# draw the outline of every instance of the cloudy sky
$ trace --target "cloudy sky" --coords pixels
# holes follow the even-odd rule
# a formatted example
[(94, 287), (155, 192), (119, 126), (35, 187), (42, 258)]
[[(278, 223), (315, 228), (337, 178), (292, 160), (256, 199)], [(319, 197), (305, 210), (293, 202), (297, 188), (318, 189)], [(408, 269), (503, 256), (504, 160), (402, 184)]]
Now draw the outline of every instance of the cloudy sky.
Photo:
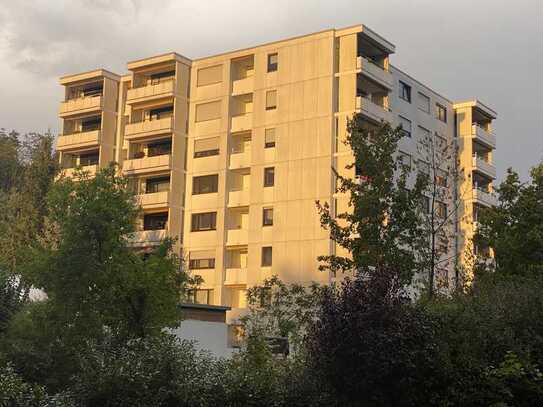
[(508, 166), (516, 167), (525, 178), (530, 168), (543, 158), (543, 132), (539, 122), (543, 115), (543, 0), (219, 0), (0, 0), (0, 126), (22, 132), (51, 130), (56, 133), (60, 124), (56, 116), (62, 91), (57, 78), (63, 74), (103, 67), (117, 73), (126, 72), (126, 61), (175, 50), (191, 59), (260, 43), (331, 28), (364, 23), (395, 44), (396, 52), (391, 62), (454, 101), (476, 97), (496, 110), (500, 116), (495, 126), (498, 142), (495, 161), (501, 178)]

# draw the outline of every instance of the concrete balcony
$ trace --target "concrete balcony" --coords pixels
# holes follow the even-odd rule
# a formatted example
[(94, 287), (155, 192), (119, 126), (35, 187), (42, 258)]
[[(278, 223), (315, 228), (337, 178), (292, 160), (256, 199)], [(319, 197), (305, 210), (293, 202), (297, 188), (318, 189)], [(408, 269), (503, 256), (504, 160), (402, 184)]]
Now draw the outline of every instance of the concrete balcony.
[(68, 178), (72, 178), (76, 180), (80, 178), (81, 177), (76, 176), (76, 173), (80, 172), (84, 172), (91, 178), (95, 176), (99, 169), (99, 165), (88, 165), (86, 166), (67, 168), (61, 169), (60, 174), (58, 175), (63, 176)]
[(231, 129), (230, 127), (231, 132), (237, 132), (251, 130), (253, 126), (253, 118), (252, 113), (247, 113), (242, 115), (234, 116), (231, 119)]
[(101, 110), (103, 106), (103, 96), (86, 96), (88, 97), (83, 97), (69, 100), (62, 102), (60, 106), (59, 113), (60, 117), (64, 117), (75, 114), (81, 114)]
[(141, 139), (158, 135), (168, 133), (172, 133), (174, 130), (174, 121), (173, 117), (162, 118), (164, 119), (153, 120), (149, 120), (140, 122), (130, 123), (125, 126), (125, 140), (132, 140)]
[(246, 151), (237, 153), (230, 153), (229, 169), (233, 169), (246, 168), (251, 166), (251, 154), (250, 150)]
[(493, 179), (497, 178), (496, 177), (496, 169), (494, 165), (486, 161), (485, 160), (478, 156), (473, 156), (472, 158), (472, 162), (473, 170), (475, 170)]
[(100, 130), (91, 131), (61, 135), (58, 136), (56, 148), (59, 151), (74, 150), (78, 149), (91, 147), (98, 146), (100, 142), (101, 134)]
[(226, 268), (224, 284), (227, 285), (247, 285), (247, 268)]
[(127, 91), (127, 96), (126, 103), (130, 104), (162, 98), (167, 97), (173, 97), (175, 92), (175, 80), (172, 79), (155, 84), (133, 88)]
[(255, 77), (252, 76), (241, 79), (235, 80), (232, 83), (232, 95), (239, 95), (243, 94), (252, 93), (254, 89), (254, 78)]
[(247, 188), (247, 190), (243, 190), (231, 191), (228, 194), (228, 207), (248, 206), (250, 201), (250, 192)]
[(158, 245), (167, 235), (167, 230), (163, 229), (164, 230), (144, 230), (135, 232), (129, 237), (129, 241), (130, 245), (138, 247), (145, 246), (149, 246)]
[(167, 171), (171, 169), (171, 155), (158, 155), (160, 156), (146, 157), (138, 159), (133, 159), (125, 160), (122, 166), (123, 172), (127, 175), (133, 175), (152, 172)]
[(227, 235), (226, 244), (230, 246), (247, 245), (248, 243), (248, 230), (246, 229), (230, 229), (228, 230), (227, 231)]
[(499, 203), (498, 202), (496, 195), (494, 193), (490, 192), (477, 188), (473, 188), (472, 196), (473, 200), (480, 204), (488, 207), (495, 206)]
[(170, 195), (169, 191), (165, 191), (161, 192), (140, 194), (136, 197), (138, 204), (144, 209), (155, 209), (167, 207), (169, 206), (169, 195)]
[(486, 146), (492, 149), (496, 149), (496, 140), (495, 135), (491, 132), (487, 131), (481, 127), (474, 124), (472, 127), (472, 135), (473, 139)]
[(370, 100), (360, 96), (356, 96), (356, 110), (366, 117), (370, 120), (379, 123), (382, 121), (392, 123), (392, 115), (388, 108), (378, 105), (374, 103)]
[(387, 88), (392, 90), (394, 81), (391, 73), (380, 66), (369, 60), (361, 56), (357, 57), (357, 70), (360, 70), (361, 73), (370, 79)]

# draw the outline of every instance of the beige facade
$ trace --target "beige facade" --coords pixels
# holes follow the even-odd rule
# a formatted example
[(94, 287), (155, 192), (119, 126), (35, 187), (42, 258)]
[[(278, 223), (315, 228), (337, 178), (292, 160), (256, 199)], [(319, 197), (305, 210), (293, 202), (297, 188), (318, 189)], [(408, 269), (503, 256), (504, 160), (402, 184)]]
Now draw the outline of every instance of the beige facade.
[[(230, 319), (245, 309), (245, 289), (276, 273), (285, 282), (331, 282), (334, 276), (318, 270), (317, 256), (339, 252), (320, 225), (315, 200), (330, 202), (337, 212), (346, 209), (346, 198), (336, 194), (333, 168), (345, 173), (344, 167), (353, 160), (352, 154), (343, 143), (347, 118), (358, 111), (372, 124), (383, 120), (403, 125), (407, 135), (400, 145), (401, 152), (417, 163), (417, 135), (426, 132), (459, 142), (459, 159), (470, 176), (451, 188), (468, 189), (457, 218), (460, 224), (459, 249), (473, 230), (473, 210), (479, 205), (492, 204), (492, 184), (495, 174), (491, 159), (495, 143), (490, 124), (496, 115), (478, 101), (454, 104), (391, 65), (389, 59), (396, 47), (363, 25), (330, 30), (195, 60), (191, 60), (174, 53), (128, 62), (129, 74), (121, 77), (102, 70), (60, 78), (66, 89), (66, 99), (60, 107), (64, 130), (57, 143), (63, 166), (68, 171), (76, 165), (93, 163), (95, 169), (114, 161), (119, 163), (123, 173), (130, 177), (143, 209), (139, 232), (133, 237), (135, 246), (148, 248), (166, 236), (178, 237), (178, 246), (192, 271), (205, 279), (201, 290), (194, 294), (196, 301), (231, 307)], [(89, 150), (95, 155), (93, 160), (87, 159)]]

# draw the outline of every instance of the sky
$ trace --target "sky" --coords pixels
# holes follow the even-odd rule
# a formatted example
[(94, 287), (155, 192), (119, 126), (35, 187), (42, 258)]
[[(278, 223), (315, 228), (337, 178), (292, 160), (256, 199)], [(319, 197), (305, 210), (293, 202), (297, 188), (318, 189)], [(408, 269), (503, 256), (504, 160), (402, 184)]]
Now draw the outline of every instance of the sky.
[(103, 67), (119, 74), (126, 73), (126, 61), (174, 51), (191, 58), (195, 58), (331, 28), (337, 28), (363, 23), (396, 45), (396, 53), (390, 58), (393, 64), (453, 101), (477, 98), (498, 112), (498, 119), (494, 126), (498, 144), (494, 159), (500, 180), (511, 166), (527, 179), (530, 168), (543, 159), (543, 133), (540, 123), (543, 110), (543, 0), (223, 0), (0, 0), (0, 128), (22, 132), (43, 132), (49, 129), (56, 134), (60, 124), (57, 114), (63, 91), (58, 82), (59, 76)]

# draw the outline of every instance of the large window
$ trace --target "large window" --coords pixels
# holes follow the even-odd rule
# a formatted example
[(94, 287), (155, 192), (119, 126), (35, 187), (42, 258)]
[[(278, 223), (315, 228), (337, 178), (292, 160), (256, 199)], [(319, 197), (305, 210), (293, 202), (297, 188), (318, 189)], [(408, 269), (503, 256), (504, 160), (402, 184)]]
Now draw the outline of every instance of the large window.
[(273, 72), (277, 71), (278, 67), (278, 54), (276, 53), (272, 53), (267, 55), (267, 72)]
[(221, 64), (209, 67), (203, 68), (198, 69), (197, 74), (197, 87), (205, 86), (222, 82), (222, 73), (223, 69)]
[(271, 245), (266, 247), (262, 247), (261, 266), (264, 267), (268, 267), (272, 266), (272, 249)]
[(144, 230), (161, 230), (166, 229), (167, 224), (168, 220), (168, 212), (160, 212), (162, 213), (157, 213), (144, 215)]
[(79, 157), (79, 165), (83, 166), (98, 165), (99, 161), (99, 152), (92, 152), (88, 153), (82, 154)]
[(265, 141), (264, 148), (274, 148), (275, 146), (275, 128), (267, 128), (269, 129), (265, 129)]
[(159, 83), (174, 79), (175, 75), (175, 70), (171, 70), (169, 71), (168, 71), (157, 73), (150, 75), (150, 81), (152, 85), (159, 84)]
[(269, 168), (264, 168), (264, 187), (270, 187), (274, 186), (274, 167), (267, 167)]
[(438, 103), (436, 103), (436, 118), (441, 121), (445, 123), (447, 122), (447, 109), (442, 105)]
[(210, 175), (193, 177), (193, 195), (215, 193), (218, 191), (218, 174), (213, 174), (215, 175)]
[(96, 116), (94, 117), (82, 119), (81, 126), (81, 132), (87, 132), (89, 131), (100, 130), (101, 126), (101, 118), (100, 116)]
[(430, 113), (430, 98), (424, 94), (420, 92), (418, 92), (418, 109), (427, 113)]
[(191, 231), (207, 231), (216, 229), (216, 212), (209, 212), (207, 213), (202, 213), (192, 214)]
[(146, 191), (144, 191), (148, 194), (151, 193), (155, 193), (167, 191), (169, 190), (170, 182), (170, 178), (171, 177), (168, 176), (164, 177), (150, 178), (146, 180)]
[(410, 103), (411, 103), (411, 86), (407, 85), (404, 81), (399, 81), (399, 95), (400, 99), (402, 99)]
[(263, 208), (263, 226), (272, 226), (273, 224), (273, 208)]
[(213, 301), (213, 289), (192, 289), (188, 291), (188, 301), (191, 303), (209, 305), (211, 305)]
[(204, 258), (200, 259), (190, 259), (189, 262), (189, 269), (193, 270), (204, 269), (211, 269), (215, 268), (215, 259), (213, 258)]
[(275, 110), (277, 107), (277, 92), (276, 90), (266, 91), (266, 110)]
[(164, 140), (166, 141), (162, 141), (148, 144), (147, 146), (148, 150), (148, 156), (150, 157), (162, 155), (167, 155), (171, 153), (171, 149), (172, 145), (171, 140)]
[(172, 117), (173, 113), (173, 106), (168, 106), (164, 107), (153, 109), (149, 111), (149, 116), (150, 120), (156, 120), (163, 119), (168, 117)]
[(399, 120), (401, 128), (402, 128), (402, 132), (405, 137), (407, 137), (411, 138), (412, 126), (412, 125), (411, 121), (401, 116), (399, 116)]
[(212, 137), (214, 138), (199, 139), (194, 141), (194, 158), (199, 158), (211, 156), (218, 155), (220, 151), (219, 148), (219, 137)]
[(210, 102), (196, 105), (196, 122), (200, 122), (217, 119), (221, 117), (221, 101), (213, 101), (215, 102)]

